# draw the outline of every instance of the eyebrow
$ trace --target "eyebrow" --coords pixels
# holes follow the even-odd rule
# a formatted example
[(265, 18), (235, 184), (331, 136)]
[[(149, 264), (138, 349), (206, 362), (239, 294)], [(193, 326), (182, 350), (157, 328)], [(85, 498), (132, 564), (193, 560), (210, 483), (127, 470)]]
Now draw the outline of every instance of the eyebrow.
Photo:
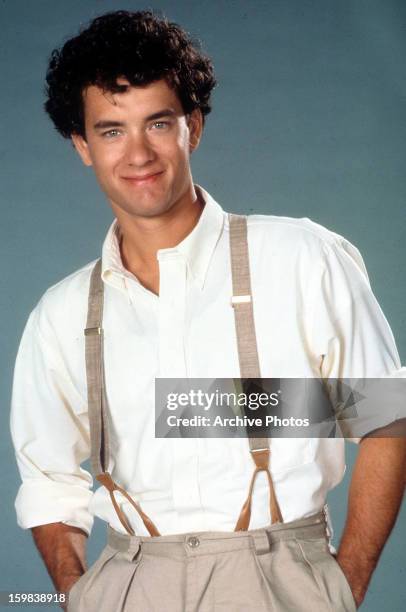
[[(125, 123), (115, 120), (101, 120), (97, 122), (93, 126), (95, 130), (103, 129), (107, 129), (124, 127)], [(146, 117), (145, 120), (146, 122), (159, 119), (165, 117), (173, 117), (177, 114), (174, 110), (169, 108), (166, 108), (161, 110)]]

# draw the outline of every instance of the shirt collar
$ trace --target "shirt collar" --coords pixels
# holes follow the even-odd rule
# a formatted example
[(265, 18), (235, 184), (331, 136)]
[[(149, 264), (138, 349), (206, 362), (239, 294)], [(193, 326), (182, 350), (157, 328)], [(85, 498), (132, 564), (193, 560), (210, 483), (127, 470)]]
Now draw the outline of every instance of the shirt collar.
[[(178, 253), (185, 258), (189, 271), (200, 288), (203, 288), (209, 265), (216, 245), (221, 235), (224, 224), (225, 213), (219, 204), (199, 185), (195, 185), (196, 190), (205, 204), (197, 224), (189, 234), (174, 248), (157, 250), (157, 258), (161, 260), (174, 253)], [(120, 229), (116, 219), (110, 227), (104, 242), (102, 253), (102, 276), (103, 280), (122, 290), (126, 289), (125, 279), (130, 277), (134, 280), (134, 276), (123, 266), (119, 247)]]

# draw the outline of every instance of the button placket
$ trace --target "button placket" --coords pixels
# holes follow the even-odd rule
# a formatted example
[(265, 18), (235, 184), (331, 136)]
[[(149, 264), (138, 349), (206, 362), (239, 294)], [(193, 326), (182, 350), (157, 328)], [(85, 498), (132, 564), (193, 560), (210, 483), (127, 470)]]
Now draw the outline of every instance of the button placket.
[(160, 279), (159, 296), (159, 376), (169, 378), (177, 378), (186, 377), (186, 368), (184, 346), (185, 307), (186, 291), (186, 262), (180, 253), (170, 251), (158, 254)]

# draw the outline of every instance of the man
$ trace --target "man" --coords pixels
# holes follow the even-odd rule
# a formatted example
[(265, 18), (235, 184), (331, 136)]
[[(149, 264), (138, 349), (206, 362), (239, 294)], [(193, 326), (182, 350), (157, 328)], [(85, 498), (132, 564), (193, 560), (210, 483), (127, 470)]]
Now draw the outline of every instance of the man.
[[(403, 494), (406, 451), (403, 438), (362, 438), (352, 479), (347, 520), (336, 560), (329, 550), (323, 511), (327, 491), (340, 482), (344, 469), (343, 439), (273, 439), (271, 469), (264, 462), (255, 481), (251, 519), (244, 503), (255, 466), (246, 439), (160, 439), (154, 437), (154, 382), (156, 377), (239, 377), (244, 346), (237, 345), (234, 317), (240, 295), (233, 298), (229, 244), (231, 220), (207, 192), (192, 183), (190, 156), (199, 144), (215, 81), (211, 65), (179, 27), (147, 12), (129, 13), (122, 11), (101, 16), (52, 55), (47, 77), (48, 99), (45, 107), (59, 132), (72, 141), (84, 164), (92, 167), (116, 217), (103, 246), (101, 271), (91, 263), (47, 291), (27, 322), (16, 365), (11, 428), (23, 483), (15, 502), (20, 526), (30, 528), (57, 590), (69, 593), (69, 610), (163, 610), (167, 611), (216, 610), (353, 610), (362, 603), (371, 576), (397, 516)], [(400, 375), (400, 363), (390, 330), (370, 289), (360, 253), (344, 239), (307, 220), (254, 216), (248, 218), (248, 241), (257, 348), (262, 377), (372, 377)], [(108, 545), (94, 565), (86, 572), (85, 547), (95, 514), (110, 524)], [(90, 438), (100, 442), (102, 486), (92, 495), (90, 474), (79, 466), (90, 456)], [(88, 417), (93, 393), (103, 392), (103, 375), (106, 387), (101, 422)], [(98, 290), (104, 294), (103, 322), (88, 324)], [(100, 336), (103, 327), (104, 347), (87, 338)], [(271, 527), (268, 506), (269, 489), (271, 502)]]

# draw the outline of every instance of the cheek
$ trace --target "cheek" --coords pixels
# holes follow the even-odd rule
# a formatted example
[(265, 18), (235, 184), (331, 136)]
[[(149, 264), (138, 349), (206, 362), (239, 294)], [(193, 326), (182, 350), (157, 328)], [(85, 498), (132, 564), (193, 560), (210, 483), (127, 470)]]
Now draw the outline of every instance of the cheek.
[(189, 146), (190, 144), (189, 139), (190, 137), (189, 130), (185, 129), (179, 134), (178, 141), (178, 145), (183, 152), (184, 156), (188, 158), (189, 152)]
[(178, 135), (171, 153), (172, 158), (177, 165), (183, 166), (188, 163), (190, 155), (189, 149), (189, 145), (188, 132)]
[(189, 154), (189, 131), (186, 126), (182, 126), (177, 132), (172, 140), (171, 145), (172, 150), (171, 154), (174, 159), (180, 160), (187, 159)]
[(122, 157), (119, 147), (112, 147), (108, 149), (103, 151), (98, 151), (95, 155), (93, 159), (93, 163), (94, 167), (96, 173), (101, 172), (105, 173), (106, 171), (113, 172), (115, 167), (119, 164)]

